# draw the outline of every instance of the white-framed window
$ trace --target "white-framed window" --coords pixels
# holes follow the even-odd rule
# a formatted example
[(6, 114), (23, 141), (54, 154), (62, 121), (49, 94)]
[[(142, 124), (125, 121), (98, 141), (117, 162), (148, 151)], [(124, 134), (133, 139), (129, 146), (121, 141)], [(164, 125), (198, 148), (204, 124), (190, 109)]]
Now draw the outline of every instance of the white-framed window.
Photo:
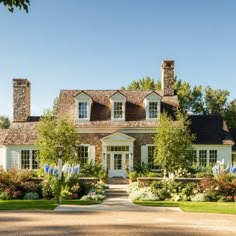
[(149, 114), (149, 119), (156, 119), (157, 118), (158, 108), (158, 102), (149, 102), (149, 112), (148, 110)]
[(193, 149), (192, 152), (192, 159), (194, 164), (197, 164), (197, 150)]
[(145, 97), (144, 102), (145, 107), (146, 111), (146, 120), (150, 121), (154, 121), (160, 118), (160, 112), (161, 108), (160, 107), (161, 103), (161, 99), (160, 95), (159, 95), (154, 91), (150, 93), (150, 94)]
[(84, 165), (88, 163), (89, 159), (89, 146), (87, 145), (79, 145), (81, 146), (77, 146), (77, 151), (78, 161), (81, 167), (82, 169)]
[(111, 107), (111, 120), (116, 121), (121, 121), (125, 120), (125, 113), (126, 97), (118, 91), (110, 97)]
[(21, 169), (30, 169), (35, 170), (39, 168), (39, 166), (37, 160), (37, 150), (21, 150)]
[(199, 166), (203, 166), (203, 167), (207, 166), (207, 150), (199, 150)]
[(155, 164), (154, 159), (155, 152), (156, 146), (154, 145), (149, 145), (147, 146), (148, 160), (148, 164), (151, 170), (156, 170), (160, 168)]
[(88, 102), (79, 102), (78, 105), (78, 110), (79, 114), (78, 115), (79, 119), (87, 119), (88, 117)]
[(217, 150), (209, 150), (209, 164), (213, 166), (217, 163)]
[(90, 119), (91, 110), (92, 104), (92, 98), (84, 92), (82, 91), (80, 94), (75, 97), (75, 104), (76, 102), (75, 111), (75, 117), (77, 121), (81, 121), (81, 122), (85, 121), (89, 121)]

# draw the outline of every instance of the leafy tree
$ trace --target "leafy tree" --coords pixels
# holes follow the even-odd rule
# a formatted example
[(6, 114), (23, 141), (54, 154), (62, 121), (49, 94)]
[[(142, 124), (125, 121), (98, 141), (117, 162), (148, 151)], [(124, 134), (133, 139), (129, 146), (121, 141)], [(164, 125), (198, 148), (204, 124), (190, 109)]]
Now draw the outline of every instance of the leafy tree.
[(39, 162), (42, 164), (46, 163), (49, 164), (57, 164), (58, 156), (57, 157), (56, 147), (61, 144), (64, 148), (62, 160), (64, 164), (65, 162), (72, 163), (77, 163), (76, 156), (76, 144), (78, 144), (78, 137), (75, 131), (74, 123), (69, 119), (67, 117), (57, 118), (54, 117), (52, 111), (47, 111), (44, 115), (39, 122), (37, 129), (37, 138), (36, 145), (39, 152)]
[(10, 126), (10, 121), (8, 117), (4, 116), (0, 116), (0, 128), (3, 129), (8, 129)]
[(189, 126), (190, 122), (187, 115), (177, 110), (176, 116), (176, 120), (174, 120), (165, 113), (162, 114), (160, 118), (160, 124), (157, 128), (155, 138), (155, 143), (156, 147), (154, 159), (155, 163), (161, 167), (165, 172), (172, 173), (176, 170), (180, 168), (188, 168), (192, 163), (192, 157), (190, 153), (192, 143), (195, 138), (193, 134), (191, 134)]
[(215, 90), (208, 86), (204, 89), (205, 95), (205, 104), (207, 109), (207, 113), (210, 114), (218, 114), (223, 115), (225, 109), (227, 104), (227, 98), (229, 95), (229, 91), (226, 90), (216, 89)]
[[(160, 89), (161, 85), (159, 81), (157, 82), (156, 83), (153, 78), (152, 80), (148, 75), (146, 78), (142, 78), (136, 81), (133, 81), (127, 86), (127, 90), (153, 90)], [(126, 90), (126, 89), (123, 85), (121, 88), (121, 89)]]
[(228, 127), (231, 128), (236, 128), (236, 99), (235, 99), (231, 101), (227, 106), (224, 113), (224, 118), (226, 122)]
[(56, 114), (58, 104), (59, 98), (57, 97), (55, 97), (53, 101), (53, 105), (52, 110), (53, 114)]
[(20, 9), (21, 11), (22, 7), (28, 14), (28, 8), (30, 4), (30, 0), (0, 0), (0, 5), (1, 3), (8, 7), (8, 9), (11, 13), (12, 12), (14, 11), (14, 7), (16, 7)]

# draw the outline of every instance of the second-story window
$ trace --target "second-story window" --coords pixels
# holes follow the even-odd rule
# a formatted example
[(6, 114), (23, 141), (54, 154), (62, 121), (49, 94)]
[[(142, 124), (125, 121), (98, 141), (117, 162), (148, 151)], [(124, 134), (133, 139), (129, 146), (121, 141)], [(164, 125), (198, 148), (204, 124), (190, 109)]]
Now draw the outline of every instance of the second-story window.
[(87, 119), (88, 117), (88, 106), (87, 102), (79, 102), (79, 119)]
[(123, 108), (122, 104), (123, 106), (122, 102), (114, 102), (114, 119), (122, 119), (123, 117), (123, 111), (122, 106)]
[(157, 118), (158, 107), (158, 103), (156, 102), (149, 102), (149, 119), (153, 119)]

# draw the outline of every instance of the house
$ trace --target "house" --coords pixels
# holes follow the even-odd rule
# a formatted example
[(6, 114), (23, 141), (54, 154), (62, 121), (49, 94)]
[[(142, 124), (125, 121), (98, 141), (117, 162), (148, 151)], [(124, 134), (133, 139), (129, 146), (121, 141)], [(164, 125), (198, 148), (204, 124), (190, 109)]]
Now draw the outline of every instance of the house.
[[(115, 90), (61, 90), (57, 110), (57, 115), (67, 114), (74, 120), (75, 126), (80, 138), (81, 145), (78, 148), (78, 156), (81, 167), (86, 162), (90, 160), (103, 165), (103, 168), (109, 171), (109, 177), (126, 177), (127, 173), (126, 169), (133, 170), (135, 163), (147, 163), (151, 164), (154, 170), (156, 166), (152, 165), (154, 147), (153, 140), (161, 114), (165, 111), (170, 115), (174, 115), (174, 113), (179, 104), (174, 89), (174, 61), (166, 60), (161, 64), (162, 86), (161, 91), (137, 91)], [(36, 128), (40, 117), (34, 117), (30, 116), (30, 82), (26, 79), (13, 79), (13, 102), (14, 106), (13, 123), (9, 129), (0, 131), (0, 165), (5, 169), (17, 168), (20, 169), (38, 169), (37, 156), (37, 151), (34, 144), (36, 139)], [(191, 116), (191, 129), (197, 135), (197, 139), (194, 145), (194, 153), (196, 162), (203, 166), (210, 164), (223, 159), (231, 166), (232, 146), (234, 143), (222, 118), (214, 116)]]

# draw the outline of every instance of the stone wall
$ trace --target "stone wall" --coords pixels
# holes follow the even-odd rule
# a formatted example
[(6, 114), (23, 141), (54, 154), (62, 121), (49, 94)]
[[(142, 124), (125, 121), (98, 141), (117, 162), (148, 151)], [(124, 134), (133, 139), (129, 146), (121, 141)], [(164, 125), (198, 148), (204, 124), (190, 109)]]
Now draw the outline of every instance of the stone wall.
[(170, 96), (174, 95), (174, 61), (170, 60), (166, 60), (162, 62), (161, 71), (161, 76), (162, 88), (164, 96)]
[[(138, 187), (142, 188), (144, 187), (148, 187), (152, 182), (157, 181), (161, 181), (165, 178), (155, 177), (139, 177), (141, 178), (137, 178), (138, 186)], [(177, 182), (186, 183), (197, 183), (202, 179), (200, 178), (175, 178), (176, 183)]]
[[(86, 144), (95, 145), (96, 157), (96, 163), (102, 163), (102, 142), (99, 140), (104, 137), (110, 135), (110, 133), (93, 133), (95, 134), (89, 133), (80, 133), (79, 135), (79, 139), (81, 144)], [(141, 145), (149, 144), (153, 144), (154, 142), (154, 140), (153, 139), (155, 134), (147, 133), (141, 133), (131, 134), (129, 133), (125, 135), (128, 135), (136, 139), (134, 142), (134, 151), (133, 155), (134, 159), (134, 163), (141, 163)]]
[(23, 122), (27, 120), (28, 116), (30, 116), (30, 82), (26, 79), (13, 79), (13, 122)]

